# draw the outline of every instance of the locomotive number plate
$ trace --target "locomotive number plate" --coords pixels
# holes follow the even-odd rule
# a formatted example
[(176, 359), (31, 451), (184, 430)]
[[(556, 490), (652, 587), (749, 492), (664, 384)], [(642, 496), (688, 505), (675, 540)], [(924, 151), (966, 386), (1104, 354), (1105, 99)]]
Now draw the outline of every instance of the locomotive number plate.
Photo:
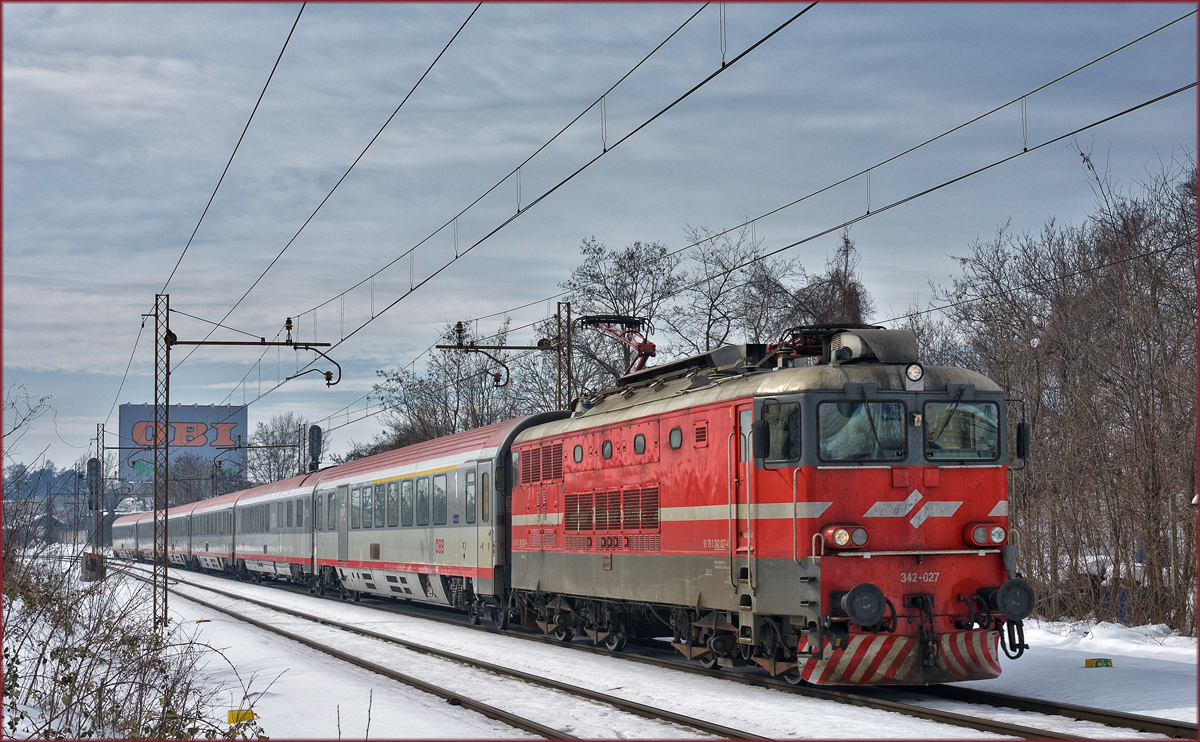
[(702, 547), (706, 550), (723, 551), (727, 551), (729, 547), (729, 538), (724, 538), (720, 539), (702, 539)]
[(913, 572), (909, 573), (901, 573), (900, 578), (900, 583), (932, 583), (937, 582), (940, 574), (939, 572)]

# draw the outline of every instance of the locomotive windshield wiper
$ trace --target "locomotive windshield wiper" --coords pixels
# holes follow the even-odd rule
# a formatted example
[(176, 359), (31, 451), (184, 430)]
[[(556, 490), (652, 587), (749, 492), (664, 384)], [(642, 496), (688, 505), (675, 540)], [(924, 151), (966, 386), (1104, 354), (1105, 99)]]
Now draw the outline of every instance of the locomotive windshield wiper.
[(945, 421), (934, 438), (934, 441), (939, 440), (951, 421), (965, 390), (966, 386), (960, 386), (954, 401), (949, 410)]
[(885, 451), (880, 439), (870, 411), (870, 405), (867, 399), (867, 392), (864, 384), (860, 389), (863, 399), (863, 404), (877, 447), (881, 453)]

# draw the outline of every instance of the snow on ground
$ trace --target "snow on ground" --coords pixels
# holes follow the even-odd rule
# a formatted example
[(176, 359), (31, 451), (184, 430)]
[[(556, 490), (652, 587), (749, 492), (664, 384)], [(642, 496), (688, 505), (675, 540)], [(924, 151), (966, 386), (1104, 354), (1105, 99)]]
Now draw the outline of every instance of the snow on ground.
[[(1017, 661), (1003, 660), (1003, 673), (999, 678), (962, 684), (992, 691), (1190, 722), (1197, 721), (1197, 638), (1176, 636), (1165, 626), (1126, 627), (1109, 623), (1089, 624), (1030, 620), (1026, 622), (1025, 637), (1030, 649)], [(1112, 668), (1085, 668), (1084, 659), (1105, 658), (1113, 660)]]
[[(366, 606), (315, 600), (305, 595), (271, 591), (276, 604), (335, 619), (615, 695), (773, 737), (830, 738), (959, 738), (992, 736), (893, 714), (799, 697), (767, 689), (745, 687), (714, 678), (651, 667), (614, 658), (567, 652), (562, 648), (381, 612)], [(243, 679), (254, 676), (250, 691), (266, 691), (254, 699), (264, 733), (274, 738), (364, 738), (370, 704), (370, 735), (376, 738), (451, 738), (521, 737), (525, 734), (286, 640), (236, 622), (182, 598), (171, 597), (171, 611), (184, 621), (209, 620), (198, 625), (203, 639), (225, 651)], [(1025, 634), (1031, 647), (1019, 661), (1004, 661), (1004, 674), (998, 679), (971, 684), (990, 690), (1191, 721), (1196, 721), (1196, 641), (1153, 627), (1131, 629), (1110, 624), (1092, 626), (1032, 622)], [(188, 573), (186, 579), (248, 594), (256, 587)], [(646, 731), (630, 727), (608, 726), (612, 737), (645, 737)], [(1111, 657), (1114, 668), (1084, 669), (1084, 658)], [(234, 680), (231, 671), (214, 662), (213, 674), (228, 683)], [(522, 713), (520, 706), (504, 705), (507, 710)]]

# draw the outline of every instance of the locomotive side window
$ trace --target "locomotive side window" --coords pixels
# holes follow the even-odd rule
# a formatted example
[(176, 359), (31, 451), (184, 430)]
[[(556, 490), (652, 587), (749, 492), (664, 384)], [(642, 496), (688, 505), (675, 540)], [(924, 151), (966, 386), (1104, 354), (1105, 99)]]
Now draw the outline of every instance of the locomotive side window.
[(476, 519), (476, 474), (474, 470), (468, 470), (465, 474), (465, 512), (466, 522), (470, 524), (475, 523)]
[(581, 463), (583, 456), (583, 451), (582, 446), (578, 444), (574, 446), (573, 453), (573, 458), (575, 463)]
[(443, 474), (433, 476), (433, 523), (439, 525), (447, 523), (447, 476)]
[(762, 418), (766, 424), (766, 462), (794, 461), (800, 457), (801, 450), (800, 441), (801, 424), (799, 404), (794, 402), (784, 403), (764, 403), (762, 410)]
[(385, 523), (385, 501), (384, 499), (385, 485), (381, 483), (375, 485), (375, 497), (374, 526), (377, 528), (383, 528)]
[(606, 460), (611, 459), (613, 450), (611, 441), (605, 440), (602, 445), (602, 457)]
[(643, 454), (645, 451), (645, 435), (638, 433), (640, 434), (635, 435), (634, 442), (634, 450), (636, 454)]
[(669, 444), (671, 449), (678, 450), (682, 445), (682, 431), (680, 427), (671, 428), (669, 435)]
[(414, 522), (414, 493), (412, 480), (406, 480), (401, 483), (401, 522), (403, 526), (411, 526)]
[(898, 402), (823, 402), (818, 407), (819, 445), (821, 458), (828, 461), (849, 460), (897, 460), (906, 457), (904, 406)]
[[(485, 523), (489, 522), (491, 491), (489, 488), (489, 472), (483, 472), (481, 476), (481, 485), (480, 489), (481, 495), (481, 520)], [(496, 481), (499, 482), (499, 473)]]
[(397, 527), (399, 524), (399, 483), (394, 481), (387, 484), (387, 527)]
[(422, 477), (416, 481), (416, 521), (417, 525), (428, 525), (430, 520), (430, 504), (429, 481), (428, 477)]
[(371, 484), (362, 488), (361, 501), (362, 499), (362, 528), (371, 528), (373, 524), (373, 516), (374, 504)]
[(926, 404), (924, 408), (925, 422), (924, 450), (927, 458), (941, 460), (997, 460), (1000, 454), (1000, 438), (998, 406), (994, 403), (984, 402), (938, 402)]
[(351, 491), (350, 500), (350, 528), (357, 529), (361, 527), (361, 517), (362, 511), (361, 494), (359, 488), (355, 488)]

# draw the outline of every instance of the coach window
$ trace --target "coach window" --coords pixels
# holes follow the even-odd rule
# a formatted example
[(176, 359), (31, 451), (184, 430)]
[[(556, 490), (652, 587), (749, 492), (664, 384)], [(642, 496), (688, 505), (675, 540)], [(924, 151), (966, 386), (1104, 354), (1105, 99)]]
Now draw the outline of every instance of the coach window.
[(581, 463), (583, 456), (583, 450), (581, 445), (575, 445), (573, 451), (573, 458), (575, 463)]
[(351, 529), (357, 529), (361, 527), (361, 519), (362, 511), (361, 494), (359, 488), (355, 488), (351, 491), (350, 523)]
[(385, 485), (381, 483), (375, 485), (375, 495), (374, 500), (375, 504), (374, 515), (374, 526), (377, 528), (383, 528), (385, 523), (385, 503), (384, 499)]
[(645, 436), (642, 434), (636, 434), (634, 440), (634, 448), (635, 454), (643, 454), (645, 451)]
[(411, 526), (414, 522), (414, 503), (413, 480), (406, 480), (401, 483), (401, 524), (404, 526)]
[(474, 470), (469, 470), (465, 472), (465, 516), (467, 524), (472, 524), (476, 522), (476, 474)]
[(290, 529), (293, 525), (294, 516), (293, 511), (293, 504), (291, 500), (286, 503), (286, 526)]
[(399, 524), (399, 482), (392, 481), (387, 483), (387, 527), (397, 527)]
[(489, 487), (489, 472), (483, 472), (481, 476), (480, 490), (481, 494), (481, 520), (485, 523), (489, 522), (490, 512), (491, 491)]
[(447, 476), (443, 474), (433, 477), (433, 523), (439, 525), (447, 523)]
[(372, 528), (373, 524), (374, 498), (372, 494), (373, 490), (371, 484), (362, 488), (362, 528)]
[(416, 482), (416, 524), (420, 526), (428, 525), (430, 520), (430, 504), (429, 481), (428, 477), (421, 477)]
[(327, 494), (327, 509), (326, 518), (327, 528), (333, 531), (336, 527), (336, 499), (334, 491)]
[(602, 445), (602, 457), (606, 460), (611, 459), (612, 455), (612, 444), (610, 440), (605, 440)]
[(767, 454), (765, 458), (766, 463), (789, 461), (794, 461), (800, 457), (801, 430), (800, 405), (795, 402), (782, 403), (768, 402), (763, 404), (761, 415), (765, 423), (767, 441), (766, 446)]

